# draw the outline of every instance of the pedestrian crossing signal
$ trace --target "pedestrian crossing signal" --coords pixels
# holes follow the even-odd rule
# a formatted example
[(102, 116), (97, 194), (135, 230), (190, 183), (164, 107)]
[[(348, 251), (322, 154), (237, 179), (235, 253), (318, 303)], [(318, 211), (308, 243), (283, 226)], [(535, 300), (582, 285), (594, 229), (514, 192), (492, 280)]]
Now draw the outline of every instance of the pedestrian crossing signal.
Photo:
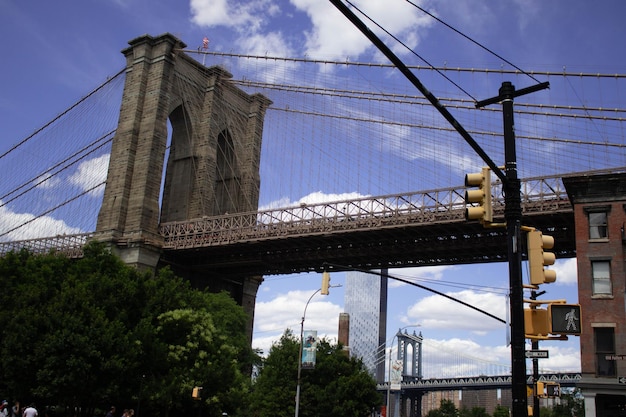
[(536, 381), (535, 386), (535, 396), (540, 398), (560, 397), (560, 383)]
[(556, 383), (548, 383), (546, 386), (546, 391), (547, 397), (560, 397), (560, 384)]
[(577, 335), (581, 335), (581, 307), (577, 304), (548, 304), (548, 316), (550, 317), (551, 325), (551, 334)]

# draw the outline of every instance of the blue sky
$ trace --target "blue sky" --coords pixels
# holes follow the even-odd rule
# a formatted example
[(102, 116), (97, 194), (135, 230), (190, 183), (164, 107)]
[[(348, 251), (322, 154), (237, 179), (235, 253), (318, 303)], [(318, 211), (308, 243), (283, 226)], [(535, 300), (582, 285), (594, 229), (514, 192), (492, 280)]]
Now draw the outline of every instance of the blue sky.
[[(196, 50), (206, 35), (210, 40), (210, 51), (276, 56), (371, 62), (386, 62), (328, 1), (316, 0), (281, 0), (239, 1), (215, 0), (164, 0), (156, 2), (147, 0), (29, 1), (0, 0), (0, 33), (5, 40), (0, 93), (0, 151), (5, 151), (124, 67), (121, 51), (128, 41), (143, 34), (157, 35), (169, 31)], [(625, 73), (626, 31), (622, 23), (626, 5), (620, 0), (593, 2), (582, 0), (512, 0), (504, 2), (481, 0), (445, 0), (416, 2), (450, 24), (526, 70), (607, 73)], [(504, 325), (413, 287), (394, 283), (390, 286), (389, 337), (399, 327), (419, 323), (424, 336), (475, 356), (506, 363), (509, 358)], [(379, 1), (363, 0), (354, 2), (435, 66), (474, 68), (507, 68), (499, 59), (476, 48), (402, 0)], [(506, 318), (505, 296), (508, 279), (507, 265), (472, 265), (391, 271), (401, 277), (424, 280), (418, 282), (475, 304), (500, 317)], [(265, 350), (288, 327), (297, 332), (306, 300), (320, 285), (321, 275), (307, 274), (296, 277), (267, 276), (258, 294), (254, 345)], [(538, 94), (536, 100), (578, 105), (598, 99), (598, 103), (620, 108), (619, 89), (591, 84), (578, 84), (552, 79), (551, 92)], [(343, 307), (343, 289), (335, 288), (328, 297), (316, 296), (307, 309), (307, 326), (331, 337), (336, 337), (337, 318)], [(550, 285), (546, 297), (577, 301), (576, 273), (574, 260), (557, 261), (558, 282)], [(541, 362), (552, 369), (578, 370), (578, 338), (566, 342), (541, 343), (550, 349), (550, 359)], [(440, 183), (423, 178), (420, 187), (428, 188), (459, 185), (464, 167), (478, 167), (482, 163), (467, 150), (458, 159), (464, 161), (456, 171), (448, 170)], [(457, 77), (479, 100), (495, 95), (502, 76), (495, 79)], [(300, 190), (281, 196), (285, 202), (296, 203), (317, 190), (326, 195), (369, 191), (341, 188), (341, 180), (324, 187)], [(372, 80), (364, 69), (359, 75), (366, 88), (381, 89), (406, 82), (396, 74)], [(422, 81), (437, 94), (451, 88), (430, 73)], [(329, 81), (327, 68), (307, 69), (309, 76)], [(556, 151), (546, 162), (557, 172), (564, 172)], [(393, 50), (412, 63), (424, 64), (396, 45)], [(486, 291), (468, 287), (470, 283), (499, 289)], [(532, 83), (529, 78), (515, 78), (522, 88)], [(556, 136), (564, 124), (555, 124), (549, 134)], [(343, 275), (332, 276), (334, 284), (342, 284)], [(494, 115), (492, 122), (497, 130), (500, 116)], [(605, 129), (596, 125), (589, 136)], [(2, 211), (5, 218), (16, 213)], [(437, 171), (431, 167), (424, 176)]]

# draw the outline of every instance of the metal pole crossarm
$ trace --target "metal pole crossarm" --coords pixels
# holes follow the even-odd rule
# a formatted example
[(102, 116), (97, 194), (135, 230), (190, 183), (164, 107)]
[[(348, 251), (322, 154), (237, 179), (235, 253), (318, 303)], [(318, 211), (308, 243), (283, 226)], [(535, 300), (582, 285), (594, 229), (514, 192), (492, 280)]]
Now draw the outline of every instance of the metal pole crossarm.
[(548, 300), (525, 299), (524, 299), (523, 301), (526, 303), (533, 305), (554, 304), (565, 304), (568, 302), (564, 299)]
[[(549, 82), (544, 82), (529, 87), (523, 88), (519, 90), (515, 90), (512, 95), (507, 98), (512, 98), (549, 88)], [(486, 106), (492, 104), (498, 103), (502, 101), (506, 98), (502, 95), (498, 95), (487, 99), (476, 102), (475, 105), (476, 108), (481, 108)]]
[(340, 0), (329, 0), (338, 9), (363, 33), (428, 100), (463, 138), (481, 158), (505, 185), (508, 181), (505, 175), (480, 146), (454, 117), (445, 107), (421, 82), (413, 73), (402, 61), (399, 57), (394, 54), (388, 46), (375, 34)]
[(565, 341), (569, 340), (568, 336), (564, 335), (554, 336), (549, 336), (531, 335), (527, 334), (524, 336), (528, 339), (533, 340), (548, 340), (561, 341)]

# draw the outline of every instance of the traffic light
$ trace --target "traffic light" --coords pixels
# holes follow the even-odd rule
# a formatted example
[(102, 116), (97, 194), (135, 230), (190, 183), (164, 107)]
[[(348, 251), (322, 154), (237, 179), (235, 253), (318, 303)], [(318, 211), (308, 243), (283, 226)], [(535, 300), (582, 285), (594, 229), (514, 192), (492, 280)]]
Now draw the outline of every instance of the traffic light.
[(479, 220), (483, 223), (491, 223), (493, 219), (493, 215), (491, 189), (491, 172), (489, 168), (485, 167), (478, 173), (465, 174), (465, 187), (475, 186), (479, 189), (465, 191), (465, 200), (466, 204), (471, 203), (479, 203), (479, 206), (472, 206), (466, 207), (465, 214), (466, 220)]
[(322, 275), (321, 294), (324, 295), (328, 295), (329, 293), (330, 279), (330, 273), (326, 271), (324, 271)]
[(560, 334), (581, 335), (581, 307), (577, 304), (548, 304), (548, 315), (550, 319), (550, 333), (555, 334)]
[(201, 399), (200, 395), (201, 393), (202, 387), (197, 387), (197, 386), (192, 389), (192, 398), (195, 400), (199, 400)]
[(552, 302), (548, 304), (547, 309), (535, 308), (524, 308), (524, 323), (525, 337), (531, 339), (550, 339), (549, 335), (581, 335), (581, 307), (577, 304), (565, 304), (558, 302)]
[(551, 265), (555, 263), (556, 258), (554, 253), (545, 251), (545, 249), (552, 249), (554, 246), (554, 239), (552, 236), (544, 235), (540, 232), (536, 230), (532, 230), (527, 233), (527, 241), (528, 259), (530, 274), (530, 283), (533, 285), (538, 285), (546, 283), (551, 283), (556, 281), (556, 272), (553, 270), (545, 269), (544, 266)]
[(547, 397), (560, 397), (560, 384), (558, 383), (547, 383), (546, 386), (546, 391)]
[(535, 396), (541, 398), (545, 398), (545, 383), (543, 382), (537, 381), (535, 384)]
[(526, 338), (532, 338), (532, 336), (539, 336), (534, 338), (547, 337), (550, 333), (548, 314), (548, 310), (537, 308), (524, 308), (524, 329)]

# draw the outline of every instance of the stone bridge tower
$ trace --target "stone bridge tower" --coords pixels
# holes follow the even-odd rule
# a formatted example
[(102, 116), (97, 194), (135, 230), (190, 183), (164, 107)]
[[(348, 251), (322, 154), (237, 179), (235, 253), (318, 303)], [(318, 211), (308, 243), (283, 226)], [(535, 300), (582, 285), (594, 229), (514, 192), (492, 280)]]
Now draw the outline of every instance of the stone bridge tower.
[(185, 220), (227, 213), (254, 211), (258, 208), (260, 178), (259, 169), (264, 114), (271, 101), (260, 94), (250, 95), (230, 83), (231, 74), (221, 67), (205, 67), (181, 51), (187, 46), (169, 33), (155, 37), (144, 35), (129, 42), (130, 46), (122, 51), (127, 60), (126, 77), (117, 131), (113, 140), (106, 186), (96, 228), (96, 238), (107, 243), (127, 263), (137, 267), (152, 269), (169, 264), (176, 274), (191, 280), (194, 285), (214, 291), (227, 290), (253, 316), (255, 295), (262, 277), (210, 277), (189, 261), (189, 253), (182, 260), (176, 251), (163, 252), (159, 227), (161, 223)]

